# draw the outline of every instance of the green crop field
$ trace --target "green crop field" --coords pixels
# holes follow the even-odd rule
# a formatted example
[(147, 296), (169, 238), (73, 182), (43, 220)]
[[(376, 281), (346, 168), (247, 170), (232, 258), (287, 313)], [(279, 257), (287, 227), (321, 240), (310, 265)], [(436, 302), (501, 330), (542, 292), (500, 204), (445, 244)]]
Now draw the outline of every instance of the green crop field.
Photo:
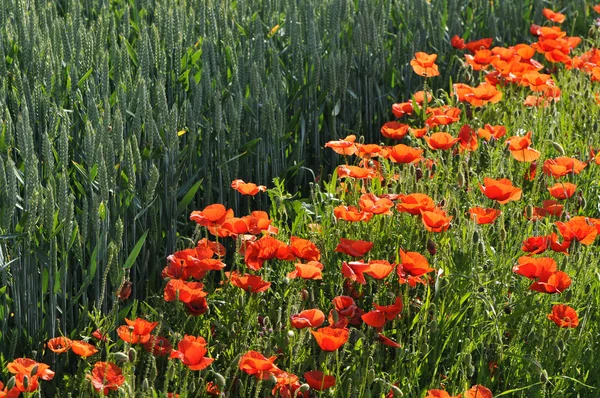
[(393, 397), (600, 397), (600, 252), (596, 238), (600, 230), (600, 5), (585, 0), (236, 0), (0, 0), (0, 397), (203, 397)]

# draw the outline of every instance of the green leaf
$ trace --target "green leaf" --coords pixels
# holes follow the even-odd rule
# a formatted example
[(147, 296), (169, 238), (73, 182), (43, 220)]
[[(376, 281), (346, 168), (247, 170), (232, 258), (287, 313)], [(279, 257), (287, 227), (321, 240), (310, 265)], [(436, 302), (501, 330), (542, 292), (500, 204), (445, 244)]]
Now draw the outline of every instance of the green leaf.
[(139, 254), (148, 234), (147, 230), (138, 241), (133, 249), (129, 255), (124, 265), (123, 264), (123, 268), (128, 269), (132, 267)]
[(92, 67), (84, 74), (78, 82), (77, 85), (78, 88), (81, 88), (82, 86), (88, 78), (89, 78), (93, 71), (93, 67)]
[(176, 215), (179, 215), (187, 206), (191, 201), (195, 195), (201, 184), (203, 180), (204, 179), (201, 179), (193, 185), (187, 192), (184, 196), (181, 201), (178, 205), (176, 211)]

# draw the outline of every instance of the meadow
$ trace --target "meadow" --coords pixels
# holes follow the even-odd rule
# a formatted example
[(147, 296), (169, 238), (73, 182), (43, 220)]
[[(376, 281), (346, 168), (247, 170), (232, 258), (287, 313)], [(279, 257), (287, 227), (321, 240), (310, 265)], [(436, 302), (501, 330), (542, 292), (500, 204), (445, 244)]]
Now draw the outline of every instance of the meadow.
[(600, 231), (600, 84), (600, 6), (587, 1), (514, 1), (410, 0), (243, 1), (61, 0), (53, 2), (6, 0), (0, 8), (0, 397), (86, 397), (93, 396), (152, 397), (314, 397), (600, 397), (600, 371), (595, 353), (600, 349), (600, 281), (597, 236)]

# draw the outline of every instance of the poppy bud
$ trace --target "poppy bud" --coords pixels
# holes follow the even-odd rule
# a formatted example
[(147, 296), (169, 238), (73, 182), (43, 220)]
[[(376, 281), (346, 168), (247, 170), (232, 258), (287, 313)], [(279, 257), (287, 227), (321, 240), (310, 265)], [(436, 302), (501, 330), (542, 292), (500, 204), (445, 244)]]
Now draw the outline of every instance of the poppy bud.
[(471, 364), (468, 368), (468, 377), (472, 377), (474, 375), (475, 371), (475, 367), (472, 365)]
[(431, 167), (431, 178), (434, 174), (435, 175), (436, 170), (437, 172), (437, 167), (436, 163), (433, 163)]
[(142, 391), (148, 391), (150, 389), (148, 379), (146, 378), (144, 378), (141, 388), (142, 388)]
[(25, 390), (26, 391), (28, 389), (29, 385), (29, 376), (25, 375), (23, 377), (23, 381), (22, 383)]
[(499, 236), (501, 241), (505, 241), (507, 237), (507, 234), (504, 228), (505, 227), (501, 227), (501, 229), (499, 231)]
[(437, 332), (438, 328), (438, 324), (436, 320), (432, 320), (430, 324), (430, 329), (429, 327), (431, 333)]
[(415, 180), (418, 182), (422, 177), (423, 179), (423, 172), (421, 168), (416, 168), (415, 173)]
[(463, 172), (459, 172), (458, 177), (457, 184), (461, 189), (465, 184), (465, 176)]
[(565, 156), (565, 151), (564, 149), (559, 143), (552, 141), (552, 144), (554, 148), (561, 156)]
[(472, 364), (472, 355), (469, 353), (467, 353), (464, 358), (463, 361), (464, 365), (468, 367), (470, 367)]
[(290, 338), (292, 338), (296, 335), (295, 334), (293, 330), (290, 330), (287, 332), (288, 338), (292, 339)]
[(301, 299), (302, 301), (306, 301), (308, 297), (308, 291), (306, 289), (302, 289), (300, 292)]
[(310, 388), (310, 386), (308, 384), (304, 383), (296, 390), (296, 393), (302, 393), (307, 392)]
[(124, 281), (120, 287), (118, 293), (118, 298), (120, 301), (124, 301), (128, 299), (130, 297), (132, 290), (132, 283), (129, 281)]
[(275, 375), (274, 375), (271, 373), (269, 373), (269, 375), (267, 379), (268, 380), (273, 383), (277, 383), (277, 379), (276, 379)]
[(577, 210), (582, 209), (584, 209), (586, 206), (586, 202), (585, 198), (581, 195), (578, 196), (578, 201), (577, 206), (578, 206)]
[(526, 218), (529, 219), (531, 219), (533, 216), (533, 207), (531, 205), (527, 205), (525, 209)]
[(391, 384), (390, 391), (392, 391), (394, 397), (400, 397), (404, 396), (402, 392), (397, 386)]
[(561, 351), (560, 347), (557, 346), (559, 345), (555, 345), (554, 348), (554, 359), (560, 359), (561, 355)]
[(474, 244), (479, 242), (479, 235), (478, 231), (474, 231), (472, 240)]
[(37, 364), (33, 366), (30, 373), (30, 376), (33, 377), (36, 375), (37, 375), (38, 371), (38, 364)]
[(265, 321), (264, 322), (264, 317), (259, 315), (257, 319), (258, 320), (258, 324), (264, 329)]
[(128, 353), (128, 357), (130, 362), (135, 362), (137, 356), (137, 352), (136, 351), (133, 347), (129, 349)]
[(540, 382), (545, 383), (549, 382), (548, 381), (548, 376), (547, 371), (542, 369), (539, 376)]
[(187, 388), (188, 392), (194, 392), (196, 387), (195, 388), (195, 384), (193, 380), (187, 385)]
[(129, 359), (128, 355), (126, 353), (122, 352), (116, 352), (114, 355), (115, 358), (117, 362), (127, 362)]
[(478, 248), (478, 249), (480, 253), (481, 254), (485, 253), (485, 245), (483, 241), (479, 241)]
[(510, 305), (509, 307), (508, 305), (504, 307), (504, 313), (508, 315), (511, 314), (512, 311)]
[[(572, 290), (567, 290), (565, 294), (565, 300), (568, 301), (566, 302), (571, 301), (572, 295)], [(590, 285), (586, 285), (586, 290), (588, 290), (588, 291), (584, 293), (588, 294), (589, 293), (589, 289), (588, 286)]]
[(166, 379), (168, 380), (172, 380), (175, 374), (175, 368), (176, 367), (172, 366), (170, 367), (169, 367), (166, 375)]
[(8, 380), (6, 387), (7, 391), (8, 391), (12, 390), (15, 386), (16, 382), (15, 375)]
[(219, 373), (214, 372), (215, 381), (217, 385), (221, 388), (225, 386), (225, 378)]
[(437, 251), (435, 242), (434, 242), (430, 239), (428, 239), (427, 244), (427, 249), (432, 256), (436, 254)]

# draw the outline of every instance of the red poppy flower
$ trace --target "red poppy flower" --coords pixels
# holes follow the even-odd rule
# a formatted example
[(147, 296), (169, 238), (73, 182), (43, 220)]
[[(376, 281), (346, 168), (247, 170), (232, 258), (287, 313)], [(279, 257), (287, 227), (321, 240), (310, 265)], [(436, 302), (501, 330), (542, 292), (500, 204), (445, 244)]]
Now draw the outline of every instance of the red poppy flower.
[(531, 136), (532, 132), (527, 132), (526, 136), (514, 136), (506, 140), (506, 142), (510, 151), (512, 156), (517, 160), (523, 162), (531, 162), (538, 159), (540, 156), (540, 152), (530, 147), (532, 145)]
[(553, 321), (556, 325), (562, 328), (575, 328), (579, 325), (579, 321), (577, 313), (573, 308), (567, 305), (557, 304), (552, 307), (552, 313), (547, 315), (548, 319)]
[(227, 210), (222, 204), (213, 204), (208, 206), (201, 211), (196, 211), (192, 212), (190, 216), (190, 220), (194, 221), (200, 225), (208, 227), (209, 226), (216, 226), (220, 225), (228, 218), (233, 217), (233, 210), (231, 209)]
[(550, 241), (548, 236), (533, 236), (535, 237), (530, 237), (524, 240), (522, 244), (522, 250), (529, 253), (534, 254), (538, 254), (542, 253), (548, 249)]
[(177, 299), (184, 303), (188, 303), (196, 301), (201, 298), (205, 298), (208, 293), (203, 290), (204, 285), (200, 282), (189, 282), (178, 279), (170, 279), (164, 289), (164, 299), (167, 303)]
[(387, 260), (371, 260), (368, 264), (369, 268), (364, 273), (378, 280), (386, 278), (394, 269), (395, 265), (390, 264)]
[(49, 340), (47, 343), (48, 348), (55, 353), (59, 353), (57, 354), (63, 353), (67, 351), (71, 348), (71, 343), (72, 343), (71, 339), (68, 338), (63, 336), (64, 337), (57, 337)]
[(390, 148), (387, 153), (386, 158), (395, 163), (407, 164), (419, 162), (422, 158), (423, 150), (407, 146), (403, 144), (399, 144)]
[(354, 135), (349, 135), (342, 140), (334, 141), (330, 141), (325, 144), (326, 149), (328, 147), (334, 150), (336, 153), (344, 155), (354, 155), (358, 149), (355, 144), (356, 136)]
[(385, 315), (386, 314), (378, 310), (374, 310), (364, 314), (360, 318), (368, 325), (375, 328), (381, 328), (385, 324), (387, 320)]
[(310, 309), (302, 311), (298, 314), (295, 314), (290, 317), (292, 326), (297, 329), (318, 327), (322, 325), (325, 319), (324, 313), (318, 309)]
[(98, 352), (95, 346), (84, 341), (76, 340), (71, 341), (71, 348), (74, 353), (82, 358), (86, 358)]
[(479, 50), (484, 49), (489, 49), (491, 46), (493, 38), (485, 38), (478, 40), (469, 42), (465, 44), (465, 47), (472, 53), (474, 53)]
[(484, 185), (479, 184), (480, 189), (484, 195), (493, 200), (497, 201), (501, 204), (505, 204), (511, 201), (515, 201), (521, 199), (522, 189), (513, 186), (511, 181), (507, 179), (502, 179), (496, 180), (486, 177), (484, 179)]
[(565, 222), (556, 222), (557, 227), (564, 239), (569, 241), (576, 240), (585, 245), (589, 245), (593, 243), (598, 233), (597, 229), (594, 224), (590, 225), (587, 221), (586, 218), (581, 216), (576, 216)]
[[(221, 396), (221, 392), (219, 387), (215, 382), (209, 381), (206, 385), (205, 389), (207, 394), (211, 396)], [(179, 397), (179, 394), (177, 394), (177, 397)], [(171, 397), (166, 397), (169, 398)]]
[(311, 332), (317, 341), (318, 344), (323, 351), (335, 351), (348, 341), (349, 334), (349, 330), (345, 328), (342, 329), (338, 328), (327, 327), (323, 327), (315, 331), (311, 330)]
[(480, 225), (493, 223), (501, 213), (501, 211), (496, 209), (490, 208), (474, 207), (469, 210), (470, 218), (478, 224)]
[(292, 236), (290, 239), (290, 248), (293, 254), (298, 258), (303, 259), (309, 261), (318, 261), (320, 258), (320, 252), (318, 248), (309, 240), (296, 237)]
[(439, 209), (435, 209), (432, 211), (421, 211), (422, 221), (427, 231), (437, 233), (446, 231), (450, 226), (450, 222), (453, 217), (446, 214), (445, 211)]
[(394, 103), (392, 106), (392, 112), (396, 118), (400, 118), (405, 115), (411, 115), (414, 111), (413, 107), (413, 103), (410, 101), (406, 102), (400, 103)]
[(362, 167), (345, 165), (342, 165), (337, 168), (338, 177), (343, 178), (347, 177), (359, 179), (369, 179), (374, 178), (375, 174), (374, 170), (367, 168)]
[(458, 136), (459, 142), (459, 148), (461, 152), (466, 151), (475, 151), (478, 147), (478, 140), (474, 130), (468, 125), (464, 125), (461, 129)]
[(496, 58), (490, 50), (483, 49), (485, 50), (477, 50), (473, 55), (465, 54), (465, 58), (467, 62), (472, 68), (475, 71), (480, 71), (486, 69)]
[(434, 271), (434, 269), (429, 267), (429, 264), (426, 258), (419, 253), (415, 252), (405, 252), (400, 248), (400, 253), (401, 263), (396, 267), (400, 285), (408, 282), (411, 287), (416, 286), (416, 283), (424, 283), (421, 277), (422, 276), (430, 272)]
[(158, 324), (158, 322), (150, 322), (145, 320), (141, 318), (137, 318), (133, 321), (125, 318), (127, 325), (120, 326), (117, 330), (119, 337), (123, 340), (132, 344), (140, 343), (144, 343), (148, 341), (153, 330)]
[(555, 261), (551, 258), (547, 257), (543, 257), (535, 258), (527, 256), (523, 256), (518, 259), (519, 265), (514, 266), (512, 270), (517, 274), (533, 280), (540, 278), (542, 274), (549, 273), (553, 273), (557, 271), (557, 266)]
[(306, 264), (300, 263), (296, 263), (295, 266), (296, 270), (289, 273), (287, 276), (291, 279), (298, 277), (303, 279), (320, 280), (322, 279), (322, 272), (323, 266), (320, 262), (316, 261), (311, 261)]
[(435, 132), (430, 137), (426, 136), (423, 137), (427, 143), (430, 148), (434, 150), (447, 150), (451, 148), (457, 141), (458, 143), (459, 138), (455, 138), (451, 135), (447, 133), (441, 132)]
[(340, 242), (334, 251), (342, 253), (355, 257), (362, 257), (373, 248), (373, 243), (371, 242), (359, 240), (353, 240), (344, 238), (340, 238)]
[(121, 385), (125, 382), (125, 379), (120, 368), (116, 364), (108, 362), (96, 362), (90, 374), (86, 375), (86, 378), (90, 380), (94, 389), (104, 395), (108, 395), (110, 391), (117, 391)]
[(346, 221), (353, 222), (368, 221), (372, 218), (373, 214), (368, 212), (360, 211), (354, 206), (345, 206), (341, 205), (334, 208), (334, 216), (338, 219), (342, 219)]
[(414, 59), (410, 61), (410, 65), (412, 66), (415, 73), (421, 76), (428, 77), (433, 77), (439, 75), (438, 66), (434, 63), (437, 58), (437, 54), (432, 54), (430, 55), (423, 52), (417, 52)]
[(537, 281), (532, 284), (528, 289), (533, 290), (543, 293), (555, 294), (556, 293), (561, 293), (568, 288), (571, 284), (571, 278), (565, 273), (561, 271), (557, 271), (553, 272), (542, 272), (540, 276)]
[(364, 285), (366, 282), (365, 278), (363, 274), (364, 273), (370, 270), (370, 265), (360, 261), (353, 261), (349, 262), (343, 261), (341, 271), (344, 277), (351, 280)]
[(108, 341), (109, 339), (107, 335), (107, 333), (101, 333), (103, 332), (99, 329), (97, 329), (92, 333), (92, 337), (93, 337), (101, 341)]
[(465, 397), (463, 398), (493, 398), (492, 392), (486, 387), (482, 385), (474, 385), (476, 386), (472, 386), (469, 390), (465, 392)]
[(184, 365), (185, 365), (191, 370), (202, 370), (209, 366), (215, 359), (206, 357), (204, 356), (208, 353), (206, 347), (207, 343), (203, 337), (194, 337), (196, 336), (185, 335), (183, 339), (178, 344), (178, 349), (171, 352), (170, 357), (171, 359), (176, 358), (180, 359)]
[(417, 193), (406, 195), (399, 198), (399, 202), (396, 207), (399, 212), (404, 212), (408, 213), (412, 215), (420, 215), (422, 211), (431, 211), (435, 208), (435, 204), (432, 198), (425, 194)]
[(437, 108), (428, 108), (426, 113), (430, 116), (426, 120), (426, 125), (432, 128), (441, 125), (448, 125), (456, 122), (460, 120), (460, 115), (461, 111), (459, 108), (444, 106)]
[(395, 341), (387, 337), (380, 333), (378, 333), (378, 341), (387, 346), (394, 348), (401, 348), (401, 345)]
[(400, 140), (404, 138), (408, 133), (409, 129), (409, 125), (400, 123), (395, 121), (391, 121), (384, 124), (381, 128), (381, 132), (384, 137), (396, 140)]
[(464, 40), (457, 35), (456, 35), (452, 37), (451, 42), (452, 47), (453, 47), (459, 50), (464, 50), (466, 47)]
[(304, 377), (308, 385), (313, 389), (318, 391), (322, 391), (328, 389), (336, 384), (336, 377), (329, 375), (325, 375), (322, 371), (318, 371), (313, 371), (305, 372)]
[[(6, 368), (10, 373), (26, 375), (32, 377), (38, 377), (43, 380), (48, 381), (52, 380), (55, 374), (55, 372), (50, 369), (48, 364), (35, 362), (33, 359), (22, 357), (24, 358), (18, 358), (7, 364)], [(34, 374), (32, 373), (35, 368), (38, 371)]]
[(259, 379), (263, 380), (268, 379), (275, 373), (280, 372), (279, 368), (273, 364), (277, 357), (273, 356), (269, 358), (264, 357), (263, 355), (256, 351), (248, 351), (240, 360), (239, 365), (239, 369), (250, 375), (255, 375)]
[(393, 320), (402, 312), (403, 306), (402, 300), (399, 296), (395, 300), (394, 304), (385, 306), (374, 304), (376, 309), (384, 314), (387, 321)]
[(288, 245), (270, 236), (264, 236), (264, 237), (254, 242), (248, 242), (245, 249), (244, 258), (246, 265), (253, 270), (259, 270), (265, 261), (276, 258), (280, 260), (291, 261), (296, 258), (291, 249)]
[(497, 90), (495, 85), (485, 82), (476, 87), (470, 87), (470, 91), (464, 93), (464, 100), (466, 101), (474, 107), (481, 107), (486, 105), (490, 103), (494, 104), (499, 102), (502, 98), (503, 95), (502, 92)]
[(380, 198), (371, 193), (361, 195), (359, 201), (359, 205), (362, 211), (373, 213), (375, 215), (392, 215), (391, 209), (394, 203), (389, 199), (385, 198)]
[(563, 23), (565, 19), (565, 15), (563, 14), (558, 12), (554, 12), (553, 10), (546, 8), (544, 8), (542, 12), (543, 16), (549, 20), (550, 21), (557, 23)]
[(256, 293), (263, 292), (269, 289), (271, 283), (263, 280), (261, 276), (257, 275), (251, 275), (249, 274), (241, 275), (234, 271), (232, 272), (226, 272), (225, 274), (226, 276), (232, 284), (244, 290), (248, 291), (252, 293)]
[(577, 186), (574, 184), (567, 182), (562, 183), (557, 183), (552, 186), (548, 188), (550, 195), (557, 199), (567, 199), (571, 197), (575, 193)]
[(548, 159), (544, 162), (543, 169), (544, 174), (553, 176), (554, 178), (558, 178), (566, 175), (571, 173), (578, 174), (585, 168), (587, 164), (578, 160), (574, 158), (568, 157), (560, 157), (553, 159)]
[(493, 137), (496, 139), (500, 139), (502, 137), (506, 134), (506, 127), (502, 126), (494, 126), (486, 124), (483, 129), (478, 129), (478, 133), (479, 137), (488, 141)]
[(265, 192), (267, 188), (263, 185), (259, 185), (252, 183), (246, 183), (240, 179), (235, 179), (231, 184), (231, 188), (237, 191), (243, 195), (247, 195), (252, 196), (256, 195), (259, 192)]
[(170, 354), (172, 350), (172, 346), (170, 342), (167, 338), (160, 336), (155, 336), (151, 335), (151, 337), (147, 342), (143, 344), (145, 350), (155, 356), (165, 356)]

